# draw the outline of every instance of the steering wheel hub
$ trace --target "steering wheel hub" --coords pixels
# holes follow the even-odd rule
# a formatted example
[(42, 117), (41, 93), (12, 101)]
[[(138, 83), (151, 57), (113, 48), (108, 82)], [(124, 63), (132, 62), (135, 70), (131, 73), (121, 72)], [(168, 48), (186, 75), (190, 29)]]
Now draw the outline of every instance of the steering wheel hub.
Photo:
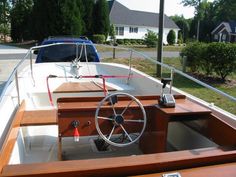
[(116, 115), (114, 118), (114, 123), (115, 125), (119, 125), (124, 123), (124, 117), (121, 115)]

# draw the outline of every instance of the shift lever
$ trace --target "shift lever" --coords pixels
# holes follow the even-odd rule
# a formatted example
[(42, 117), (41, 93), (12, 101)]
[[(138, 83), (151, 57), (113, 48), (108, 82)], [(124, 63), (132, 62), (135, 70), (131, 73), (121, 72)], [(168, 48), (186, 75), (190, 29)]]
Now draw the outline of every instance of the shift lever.
[[(163, 84), (161, 93), (160, 104), (166, 107), (175, 107), (175, 100), (172, 94), (171, 93), (172, 83), (172, 79), (170, 78), (162, 78), (161, 81), (162, 85)], [(166, 86), (169, 82), (170, 83), (170, 87), (169, 94), (164, 94), (164, 90)]]

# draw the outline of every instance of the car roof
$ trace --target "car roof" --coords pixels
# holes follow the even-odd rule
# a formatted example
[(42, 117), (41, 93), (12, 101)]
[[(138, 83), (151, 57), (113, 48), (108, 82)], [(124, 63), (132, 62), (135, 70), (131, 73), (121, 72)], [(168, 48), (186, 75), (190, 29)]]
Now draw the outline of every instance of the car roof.
[(63, 42), (78, 43), (92, 43), (91, 41), (84, 37), (77, 38), (69, 37), (51, 37), (46, 39), (41, 43), (44, 44), (58, 43), (62, 42), (63, 44)]

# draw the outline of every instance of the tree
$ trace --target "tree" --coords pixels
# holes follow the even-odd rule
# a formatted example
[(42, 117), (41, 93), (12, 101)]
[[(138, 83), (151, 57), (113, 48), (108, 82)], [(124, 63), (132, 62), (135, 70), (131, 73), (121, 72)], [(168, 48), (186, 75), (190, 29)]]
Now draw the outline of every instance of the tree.
[(182, 44), (183, 42), (183, 37), (181, 32), (178, 32), (178, 44)]
[(217, 25), (214, 21), (215, 17), (215, 11), (214, 4), (210, 2), (206, 2), (204, 5), (203, 17), (201, 21), (201, 23), (204, 28), (201, 28), (200, 31), (199, 40), (203, 42), (210, 42), (211, 40), (211, 33), (216, 26)]
[(10, 11), (10, 4), (9, 0), (0, 0), (0, 34), (1, 32), (4, 36), (4, 40), (6, 43), (6, 37), (9, 33), (10, 26), (9, 28), (10, 19), (9, 17)]
[(30, 30), (31, 26), (30, 21), (32, 10), (33, 1), (31, 0), (23, 0), (19, 1), (16, 1), (14, 4), (10, 14), (11, 20), (11, 36), (14, 41), (21, 42), (26, 39), (30, 39), (32, 37), (31, 34)]
[[(76, 4), (78, 11), (79, 9), (80, 16), (80, 20), (81, 30), (80, 35), (85, 34), (86, 28), (86, 23), (87, 21), (85, 23), (85, 19), (87, 18), (87, 11), (85, 10), (89, 10), (85, 7), (85, 3), (87, 6), (87, 2), (86, 4), (85, 0), (76, 0)], [(86, 1), (90, 2), (88, 0)]]
[(72, 35), (79, 36), (81, 35), (83, 30), (83, 26), (82, 19), (80, 13), (80, 9), (78, 5), (81, 4), (76, 0), (34, 0), (33, 13), (32, 12), (33, 20), (33, 24), (34, 28), (32, 32), (34, 33), (34, 38), (40, 41), (49, 36), (66, 35)]
[(34, 39), (41, 41), (45, 38), (49, 36), (61, 35), (64, 28), (63, 22), (64, 22), (62, 10), (62, 8), (61, 8), (64, 4), (65, 3), (61, 0), (34, 0), (34, 4), (32, 12), (32, 31)]
[(173, 31), (175, 30), (170, 30), (167, 36), (167, 41), (169, 45), (171, 45), (175, 44), (176, 36), (175, 32)]
[(171, 17), (170, 17), (177, 25), (180, 29), (179, 34), (180, 32), (183, 38), (183, 42), (187, 42), (186, 41), (189, 37), (190, 25), (191, 21), (186, 19), (185, 19), (183, 15), (181, 16), (176, 15)]
[(103, 34), (107, 37), (109, 33), (110, 27), (109, 15), (108, 2), (105, 0), (97, 0), (94, 9), (94, 17), (93, 15), (94, 23), (94, 33), (97, 34)]
[(147, 46), (148, 47), (156, 47), (157, 45), (158, 38), (157, 35), (158, 37), (157, 33), (154, 32), (150, 30), (149, 29), (147, 34), (145, 34), (144, 42)]
[(82, 0), (84, 5), (84, 11), (87, 13), (83, 13), (83, 16), (82, 17), (85, 25), (84, 26), (84, 34), (88, 36), (92, 36), (93, 32), (93, 17), (94, 3), (95, 5), (94, 0)]
[(215, 6), (216, 20), (218, 22), (234, 20), (236, 19), (236, 12), (235, 14), (236, 8), (236, 1), (234, 0), (218, 0), (215, 2)]
[(61, 7), (62, 9), (63, 29), (63, 34), (68, 35), (72, 35), (79, 36), (82, 34), (83, 28), (82, 17), (81, 19), (80, 8), (76, 5), (78, 5), (76, 1), (77, 0), (64, 0)]
[(202, 18), (202, 3), (203, 1), (206, 2), (207, 0), (182, 0), (183, 1), (181, 3), (185, 6), (193, 6), (195, 9), (195, 14), (197, 21), (197, 31), (196, 35), (198, 41), (199, 39), (199, 35), (200, 25), (200, 21)]
[(113, 44), (115, 44), (116, 36), (115, 26), (112, 24), (111, 24), (109, 33), (110, 37), (113, 42)]

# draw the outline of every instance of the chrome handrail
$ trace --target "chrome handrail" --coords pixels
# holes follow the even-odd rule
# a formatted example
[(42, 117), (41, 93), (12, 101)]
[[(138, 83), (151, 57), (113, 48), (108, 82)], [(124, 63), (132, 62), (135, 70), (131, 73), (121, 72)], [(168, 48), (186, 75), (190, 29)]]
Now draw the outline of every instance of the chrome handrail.
[[(209, 85), (201, 81), (196, 79), (181, 71), (173, 67), (155, 60), (152, 58), (142, 53), (137, 51), (130, 48), (121, 47), (105, 45), (98, 44), (80, 43), (52, 43), (54, 44), (50, 44), (32, 47), (29, 50), (26, 54), (24, 58), (17, 64), (6, 83), (4, 87), (0, 96), (0, 102), (1, 102), (4, 96), (7, 89), (7, 88), (13, 80), (15, 75), (16, 83), (16, 84), (18, 84), (17, 70), (20, 66), (27, 58), (30, 53), (30, 66), (32, 79), (34, 80), (33, 75), (33, 66), (32, 51), (51, 46), (62, 45), (68, 44), (69, 45), (88, 45), (101, 46), (109, 48), (114, 48), (122, 50), (130, 51), (129, 64), (129, 78), (131, 74), (130, 70), (131, 66), (131, 62), (133, 54), (134, 53), (135, 53), (142, 56), (150, 61), (155, 64), (161, 65), (161, 66), (171, 70), (173, 76), (173, 73), (177, 73), (181, 75), (186, 78), (190, 79), (190, 80), (195, 82), (200, 85), (209, 89), (235, 102), (236, 102), (236, 98), (228, 94)], [(17, 91), (18, 95), (18, 103), (20, 100), (20, 96), (18, 91)], [(17, 87), (17, 89), (19, 89), (19, 85), (17, 85)], [(77, 50), (76, 50), (77, 52), (79, 51)], [(78, 56), (78, 54), (75, 55)]]
[(177, 73), (181, 75), (186, 78), (190, 79), (190, 80), (195, 82), (200, 85), (209, 89), (233, 101), (236, 102), (236, 98), (226, 93), (211, 86), (191, 76), (190, 76), (187, 74), (173, 67), (155, 60), (148, 56), (144, 54), (134, 50), (134, 52), (141, 55), (145, 58), (156, 64), (162, 65), (161, 66), (171, 70), (173, 70), (174, 73)]

